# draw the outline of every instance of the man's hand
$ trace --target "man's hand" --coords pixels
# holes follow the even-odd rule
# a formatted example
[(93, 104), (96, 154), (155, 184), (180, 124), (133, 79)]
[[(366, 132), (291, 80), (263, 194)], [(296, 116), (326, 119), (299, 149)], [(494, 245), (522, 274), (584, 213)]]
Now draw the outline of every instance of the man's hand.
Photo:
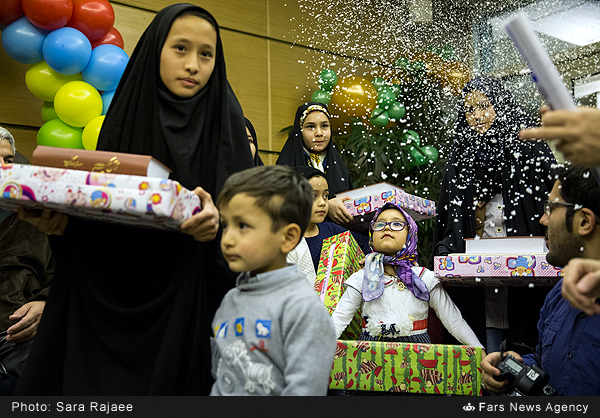
[(339, 196), (329, 200), (329, 210), (328, 215), (336, 224), (343, 225), (353, 220), (353, 216), (349, 214), (343, 203), (346, 200), (351, 200), (351, 198), (347, 196)]
[[(508, 384), (508, 381), (496, 381), (493, 376), (499, 376), (500, 372), (496, 366), (500, 363), (501, 359), (502, 353), (498, 352), (494, 352), (485, 356), (481, 361), (482, 375), (484, 386), (492, 395), (500, 395), (504, 393)], [(517, 360), (522, 362), (522, 359), (519, 354), (513, 351), (508, 351), (507, 354), (511, 354)]]
[(535, 139), (556, 140), (556, 149), (561, 152), (566, 159), (576, 165), (591, 167), (600, 166), (600, 109), (591, 107), (580, 106), (575, 110), (551, 110), (546, 106), (542, 106), (539, 111), (542, 116), (540, 127), (525, 129), (520, 132), (520, 139)]
[(600, 304), (595, 302), (600, 296), (600, 260), (577, 258), (570, 260), (563, 270), (564, 274), (562, 284), (562, 297), (570, 302), (572, 307), (580, 310), (589, 315), (600, 314)]
[(44, 301), (33, 301), (25, 304), (15, 311), (9, 318), (10, 320), (19, 321), (7, 329), (7, 334), (6, 341), (13, 343), (21, 343), (33, 339), (37, 332), (39, 324), (46, 302)]
[(60, 212), (56, 212), (46, 208), (42, 210), (41, 214), (37, 211), (31, 211), (21, 206), (18, 209), (18, 218), (23, 221), (25, 221), (37, 227), (42, 232), (48, 235), (63, 235), (63, 234), (68, 222), (68, 216)]
[(202, 210), (184, 222), (180, 227), (182, 232), (193, 236), (196, 241), (209, 241), (215, 238), (218, 232), (219, 224), (219, 213), (217, 208), (214, 204), (210, 194), (200, 187), (198, 187), (192, 191), (200, 198), (202, 206)]

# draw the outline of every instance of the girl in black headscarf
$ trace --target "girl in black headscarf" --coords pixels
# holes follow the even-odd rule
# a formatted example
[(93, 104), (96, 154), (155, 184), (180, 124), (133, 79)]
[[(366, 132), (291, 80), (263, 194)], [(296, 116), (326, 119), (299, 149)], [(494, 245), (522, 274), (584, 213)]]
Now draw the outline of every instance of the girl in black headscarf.
[(190, 4), (176, 4), (160, 11), (140, 38), (116, 91), (99, 136), (98, 149), (152, 155), (173, 170), (171, 178), (192, 189), (201, 197), (203, 210), (182, 225), (182, 232), (136, 228), (70, 218), (62, 236), (50, 236), (57, 261), (53, 288), (30, 356), (16, 393), (26, 395), (207, 395), (211, 389), (210, 323), (223, 295), (234, 283), (232, 274), (225, 266), (215, 238), (218, 226), (218, 212), (212, 202), (230, 173), (254, 166), (247, 143), (242, 110), (226, 78), (224, 58), (217, 22), (206, 10)]
[(246, 132), (248, 137), (248, 141), (250, 145), (251, 151), (254, 161), (254, 165), (257, 166), (264, 165), (264, 164), (258, 152), (258, 148), (257, 135), (255, 130), (250, 120), (246, 118), (245, 119)]
[[(455, 138), (449, 153), (437, 207), (437, 218), (434, 236), (434, 255), (441, 256), (453, 253), (465, 253), (464, 239), (476, 237), (529, 236), (544, 236), (544, 229), (539, 220), (543, 214), (543, 203), (555, 181), (553, 165), (557, 161), (545, 141), (533, 142), (521, 141), (518, 136), (519, 130), (535, 125), (499, 80), (489, 76), (480, 76), (471, 80), (463, 90), (463, 98), (455, 130)], [(494, 288), (484, 288), (461, 288), (448, 289), (452, 298), (465, 314), (465, 318), (482, 340), (483, 329), (488, 328), (488, 340), (499, 333), (493, 331), (506, 328), (503, 335), (534, 347), (537, 338), (536, 321), (547, 290), (542, 289), (510, 288), (507, 297), (505, 288), (496, 293)], [(497, 344), (488, 342), (487, 350), (497, 351)]]
[[(286, 165), (293, 167), (300, 166), (312, 166), (325, 173), (330, 190), (332, 196), (351, 190), (354, 186), (348, 169), (342, 159), (331, 139), (331, 118), (326, 105), (318, 102), (310, 102), (302, 105), (297, 109), (293, 127), (275, 164)], [(330, 212), (329, 217), (338, 224), (344, 224), (351, 221), (352, 217), (343, 205), (344, 195), (330, 199)]]

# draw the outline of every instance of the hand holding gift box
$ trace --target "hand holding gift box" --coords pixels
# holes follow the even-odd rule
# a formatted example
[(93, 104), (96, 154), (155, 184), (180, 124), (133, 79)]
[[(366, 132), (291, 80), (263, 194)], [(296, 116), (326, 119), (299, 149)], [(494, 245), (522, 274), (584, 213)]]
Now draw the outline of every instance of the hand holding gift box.
[(185, 221), (200, 211), (200, 198), (194, 193), (182, 187), (178, 182), (171, 180), (129, 175), (121, 175), (25, 165), (13, 165), (0, 167), (0, 207), (14, 211), (21, 207), (30, 210), (46, 209), (46, 217), (50, 210), (72, 216), (77, 216), (100, 221), (163, 229), (177, 229)]

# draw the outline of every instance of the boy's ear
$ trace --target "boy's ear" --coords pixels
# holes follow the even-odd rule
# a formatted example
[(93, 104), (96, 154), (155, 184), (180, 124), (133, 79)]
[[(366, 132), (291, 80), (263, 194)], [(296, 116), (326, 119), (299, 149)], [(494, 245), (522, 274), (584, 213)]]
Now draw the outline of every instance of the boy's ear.
[(596, 221), (596, 217), (593, 211), (587, 208), (582, 208), (579, 212), (579, 219), (575, 218), (578, 222), (578, 233), (583, 236), (587, 235), (594, 232), (595, 228), (597, 225)]
[(302, 236), (299, 224), (291, 223), (282, 228), (282, 240), (281, 251), (286, 254), (292, 251), (297, 245)]

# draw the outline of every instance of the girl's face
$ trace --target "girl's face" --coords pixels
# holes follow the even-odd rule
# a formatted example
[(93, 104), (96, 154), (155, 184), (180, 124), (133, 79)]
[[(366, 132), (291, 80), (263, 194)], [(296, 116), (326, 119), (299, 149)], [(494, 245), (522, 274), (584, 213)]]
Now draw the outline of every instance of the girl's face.
[(309, 182), (313, 188), (313, 201), (312, 212), (310, 222), (316, 224), (323, 222), (328, 213), (329, 205), (329, 190), (327, 180), (320, 176), (315, 176), (310, 179)]
[(480, 134), (484, 134), (492, 125), (496, 117), (495, 111), (490, 101), (486, 95), (479, 91), (472, 91), (465, 95), (464, 109), (467, 122), (473, 130)]
[(303, 140), (305, 147), (312, 152), (319, 153), (326, 149), (331, 137), (331, 128), (329, 119), (325, 113), (321, 111), (313, 111), (307, 115), (301, 127)]
[(252, 156), (254, 158), (256, 154), (256, 147), (251, 133), (248, 127), (246, 127), (246, 131)]
[(214, 69), (217, 40), (217, 34), (213, 26), (207, 21), (197, 16), (186, 15), (176, 19), (172, 25), (162, 49), (160, 59), (160, 77), (167, 88), (175, 95), (182, 98), (190, 98), (199, 92), (207, 83)]
[[(376, 251), (389, 256), (393, 256), (404, 248), (408, 235), (408, 224), (400, 231), (393, 231), (389, 225), (386, 225), (382, 231), (373, 231), (372, 236), (373, 246)], [(404, 215), (397, 209), (391, 208), (382, 211), (376, 221), (390, 222), (395, 221), (401, 221), (406, 222)]]

